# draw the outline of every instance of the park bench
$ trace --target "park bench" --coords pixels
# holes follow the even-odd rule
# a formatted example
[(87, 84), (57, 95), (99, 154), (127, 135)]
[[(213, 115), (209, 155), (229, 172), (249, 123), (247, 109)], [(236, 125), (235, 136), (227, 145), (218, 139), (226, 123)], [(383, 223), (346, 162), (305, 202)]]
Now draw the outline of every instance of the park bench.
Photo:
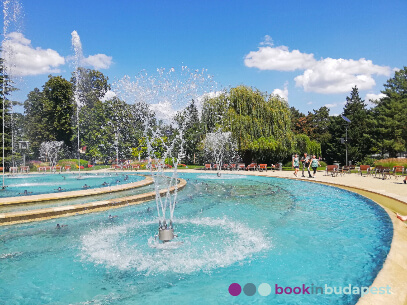
[(369, 175), (371, 171), (370, 165), (360, 165), (358, 172), (358, 174), (359, 172), (361, 176), (363, 176), (363, 172), (365, 172), (367, 176), (368, 175)]
[(237, 170), (237, 164), (236, 163), (232, 163), (231, 165), (230, 163), (229, 169), (232, 170)]
[(402, 176), (404, 172), (404, 166), (394, 166), (393, 169), (393, 176), (394, 174), (395, 178), (398, 178), (397, 174), (400, 173), (400, 176)]
[(245, 163), (239, 163), (238, 166), (238, 170), (245, 170), (246, 166), (245, 167)]
[(10, 173), (18, 173), (18, 167), (10, 167), (9, 170)]
[(338, 175), (338, 171), (339, 167), (338, 165), (327, 165), (326, 168), (326, 175), (332, 175), (330, 176), (334, 177)]
[(257, 168), (257, 163), (253, 163), (249, 164), (246, 168), (246, 170), (250, 171), (251, 170), (256, 170)]
[(261, 171), (265, 170), (267, 173), (267, 164), (259, 164), (258, 169), (260, 171)]
[(25, 172), (28, 173), (30, 169), (29, 170), (29, 166), (20, 166), (20, 172), (23, 173)]

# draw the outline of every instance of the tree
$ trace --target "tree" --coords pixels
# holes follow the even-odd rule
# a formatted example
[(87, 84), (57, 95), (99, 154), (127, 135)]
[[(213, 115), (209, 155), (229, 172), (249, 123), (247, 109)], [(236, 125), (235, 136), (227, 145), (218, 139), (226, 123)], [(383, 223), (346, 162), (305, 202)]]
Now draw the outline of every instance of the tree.
[[(364, 101), (359, 96), (358, 88), (355, 85), (352, 89), (350, 97), (346, 97), (346, 102), (343, 113), (351, 122), (348, 127), (348, 159), (353, 161), (354, 164), (360, 161), (372, 153), (372, 149), (374, 145), (372, 135), (372, 129), (374, 126), (369, 112)], [(344, 126), (346, 124), (344, 120)]]
[(46, 126), (50, 129), (49, 141), (63, 141), (66, 146), (72, 147), (71, 141), (74, 134), (74, 121), (75, 107), (73, 99), (73, 93), (72, 84), (61, 76), (49, 76), (48, 80), (43, 87), (43, 100), (44, 104), (43, 108)]
[[(11, 160), (12, 150), (11, 136), (12, 126), (10, 114), (12, 105), (12, 102), (7, 98), (13, 91), (17, 90), (13, 85), (13, 84), (4, 66), (4, 60), (0, 57), (0, 116), (0, 132), (2, 144), (2, 148), (4, 148), (4, 161), (8, 167)], [(3, 159), (2, 152), (1, 153), (1, 159)], [(4, 143), (3, 140), (3, 135), (4, 137)], [(4, 129), (4, 134), (2, 133)]]
[(232, 137), (237, 143), (239, 153), (245, 162), (249, 163), (253, 160), (260, 162), (274, 162), (279, 161), (292, 153), (295, 147), (295, 138), (291, 128), (291, 114), (287, 103), (278, 97), (270, 95), (266, 95), (257, 90), (242, 86), (233, 88), (217, 97), (205, 101), (203, 107), (202, 121), (206, 132), (212, 132), (221, 126), (223, 132), (232, 132)]
[(407, 150), (407, 67), (404, 67), (402, 70), (396, 71), (394, 77), (390, 79), (384, 85), (385, 89), (381, 92), (386, 95), (379, 100), (373, 112), (377, 122), (377, 128), (376, 139), (378, 147), (383, 155), (385, 152), (389, 153), (390, 157), (396, 157), (398, 152), (402, 152)]
[(203, 127), (199, 118), (199, 113), (194, 101), (194, 99), (182, 112), (180, 112), (176, 118), (178, 125), (182, 127), (183, 131), (184, 144), (185, 160), (182, 161), (189, 164), (193, 164), (197, 159), (201, 159), (202, 155), (202, 151), (199, 150), (199, 144), (204, 138), (204, 134)]
[(50, 76), (44, 85), (42, 91), (36, 88), (28, 94), (27, 99), (24, 103), (24, 107), (26, 120), (26, 135), (29, 141), (36, 157), (38, 157), (39, 150), (41, 142), (54, 141), (63, 141), (68, 148), (72, 147), (72, 140), (74, 132), (74, 120), (75, 106), (73, 100), (72, 84), (60, 76)]

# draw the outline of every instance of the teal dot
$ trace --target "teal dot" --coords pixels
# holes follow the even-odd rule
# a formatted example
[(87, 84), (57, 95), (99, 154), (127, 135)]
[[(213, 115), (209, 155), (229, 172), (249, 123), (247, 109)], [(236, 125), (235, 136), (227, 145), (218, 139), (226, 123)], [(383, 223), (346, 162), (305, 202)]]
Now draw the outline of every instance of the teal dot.
[(268, 296), (271, 292), (271, 287), (270, 285), (266, 283), (263, 283), (259, 285), (258, 289), (258, 293), (262, 296)]
[(247, 296), (253, 296), (256, 292), (256, 286), (252, 283), (248, 283), (244, 286), (243, 290), (244, 292)]

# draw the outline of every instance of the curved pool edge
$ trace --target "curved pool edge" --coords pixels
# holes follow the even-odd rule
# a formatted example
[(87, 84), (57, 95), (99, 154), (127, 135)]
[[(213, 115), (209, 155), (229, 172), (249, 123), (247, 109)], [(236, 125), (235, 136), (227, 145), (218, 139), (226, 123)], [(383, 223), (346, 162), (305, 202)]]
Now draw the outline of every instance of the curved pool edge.
[(393, 236), (389, 252), (381, 269), (370, 287), (391, 287), (391, 294), (368, 294), (360, 298), (356, 304), (359, 305), (376, 305), (386, 304), (403, 305), (407, 304), (407, 284), (406, 280), (407, 268), (407, 226), (396, 217), (395, 211), (400, 211), (400, 208), (405, 208), (406, 204), (400, 200), (393, 198), (389, 196), (366, 190), (356, 187), (350, 187), (339, 184), (317, 181), (310, 181), (310, 182), (333, 186), (356, 193), (371, 200), (383, 208), (389, 216), (393, 225)]
[(140, 181), (119, 185), (109, 187), (91, 188), (84, 190), (80, 190), (64, 192), (33, 195), (17, 197), (12, 197), (0, 198), (0, 206), (17, 205), (28, 203), (44, 202), (45, 201), (56, 200), (69, 199), (74, 198), (91, 196), (103, 194), (128, 190), (149, 185), (153, 183), (153, 178), (150, 176), (138, 175), (146, 178)]
[[(151, 192), (130, 196), (120, 198), (87, 203), (83, 204), (71, 205), (24, 211), (4, 213), (0, 215), (0, 226), (11, 225), (29, 222), (46, 220), (56, 218), (65, 217), (84, 214), (103, 211), (110, 209), (118, 208), (130, 205), (134, 205), (155, 199), (155, 191)], [(187, 184), (186, 180), (179, 178), (179, 184), (177, 185), (177, 190), (183, 189)], [(160, 190), (160, 196), (165, 196), (168, 190)], [(170, 193), (174, 193), (176, 187), (174, 186), (170, 188)]]
[[(362, 297), (358, 300), (357, 305), (380, 305), (384, 304), (403, 305), (407, 305), (407, 225), (395, 217), (395, 211), (400, 213), (407, 214), (407, 203), (390, 195), (386, 195), (359, 187), (355, 187), (333, 182), (321, 181), (317, 179), (306, 179), (290, 177), (283, 172), (257, 172), (253, 171), (249, 172), (245, 171), (243, 172), (237, 171), (232, 174), (250, 175), (286, 179), (323, 184), (347, 190), (353, 192), (370, 199), (384, 209), (391, 219), (393, 226), (393, 238), (390, 246), (390, 250), (381, 269), (370, 287), (386, 287), (388, 284), (391, 288), (391, 294), (369, 294)], [(191, 173), (204, 172), (199, 170), (185, 170), (182, 172), (189, 172)]]

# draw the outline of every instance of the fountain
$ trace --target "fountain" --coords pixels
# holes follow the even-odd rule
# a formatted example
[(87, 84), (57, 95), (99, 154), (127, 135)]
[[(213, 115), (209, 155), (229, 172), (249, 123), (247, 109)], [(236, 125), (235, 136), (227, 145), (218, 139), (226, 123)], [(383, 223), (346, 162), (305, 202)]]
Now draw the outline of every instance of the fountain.
[(231, 132), (222, 132), (221, 128), (217, 128), (213, 133), (207, 133), (204, 142), (204, 149), (206, 154), (208, 158), (213, 160), (217, 166), (217, 176), (221, 178), (221, 170), (225, 160), (230, 160), (234, 161), (238, 158), (237, 151), (237, 143), (233, 140)]
[(41, 143), (40, 150), (40, 154), (41, 158), (45, 160), (49, 160), (51, 169), (55, 170), (55, 166), (57, 165), (58, 155), (61, 151), (64, 143), (63, 141), (52, 141), (48, 142), (45, 142)]
[[(184, 143), (183, 135), (186, 127), (186, 118), (190, 114), (183, 110), (194, 100), (197, 100), (206, 93), (214, 91), (215, 85), (211, 76), (206, 74), (206, 70), (191, 70), (183, 65), (180, 69), (157, 69), (157, 75), (148, 75), (147, 71), (142, 71), (133, 81), (127, 76), (117, 82), (115, 92), (123, 99), (128, 102), (138, 103), (153, 113), (144, 116), (144, 136), (146, 140), (148, 159), (148, 168), (154, 180), (156, 205), (158, 217), (158, 239), (164, 242), (170, 241), (175, 237), (173, 224), (174, 210), (177, 202), (178, 176), (177, 169), (184, 155), (183, 149)], [(171, 166), (172, 174), (168, 178), (164, 171)], [(162, 189), (166, 190), (164, 197), (159, 194)], [(160, 120), (161, 124), (154, 124), (156, 119)], [(170, 188), (174, 189), (172, 194)]]
[(82, 44), (81, 43), (80, 38), (77, 32), (73, 31), (71, 34), (72, 38), (72, 45), (75, 53), (74, 60), (74, 64), (75, 86), (74, 97), (76, 105), (77, 132), (77, 136), (78, 150), (77, 148), (78, 156), (78, 172), (79, 170), (78, 180), (81, 177), (80, 172), (81, 167), (80, 162), (80, 153), (81, 155), (80, 146), (80, 127), (79, 114), (82, 104), (80, 100), (80, 83), (81, 77), (79, 69), (83, 60)]
[[(6, 121), (5, 117), (6, 111), (7, 96), (11, 90), (6, 84), (12, 83), (13, 71), (13, 53), (9, 44), (8, 43), (8, 36), (10, 32), (10, 28), (14, 28), (14, 31), (19, 32), (19, 28), (18, 28), (20, 24), (19, 20), (21, 16), (21, 3), (17, 0), (4, 0), (3, 3), (3, 30), (2, 53), (1, 57), (3, 58), (2, 77), (3, 75), (2, 88), (2, 99), (3, 97), (2, 106), (2, 189), (6, 189), (5, 182), (5, 127)], [(12, 154), (14, 150), (14, 144), (13, 138), (11, 142), (12, 148)], [(10, 102), (11, 108), (11, 114), (13, 105)]]

